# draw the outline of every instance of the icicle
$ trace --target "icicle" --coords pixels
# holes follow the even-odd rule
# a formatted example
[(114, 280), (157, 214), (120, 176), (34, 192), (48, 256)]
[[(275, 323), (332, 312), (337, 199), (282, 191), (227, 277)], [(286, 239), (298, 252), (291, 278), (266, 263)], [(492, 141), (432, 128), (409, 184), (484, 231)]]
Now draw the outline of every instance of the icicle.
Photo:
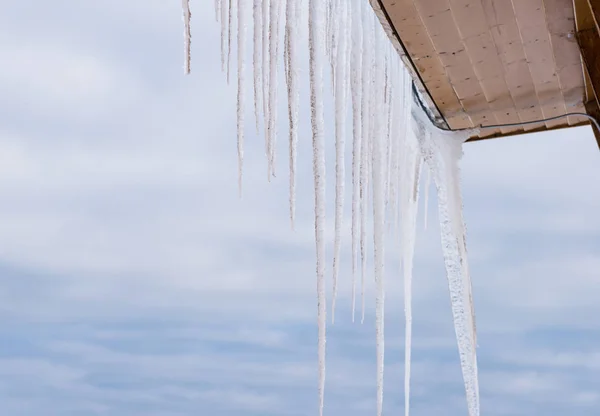
[(459, 181), (458, 161), (462, 153), (462, 143), (469, 135), (450, 134), (435, 130), (430, 134), (423, 134), (423, 130), (434, 127), (427, 127), (429, 122), (421, 108), (414, 108), (413, 113), (415, 120), (414, 124), (419, 138), (423, 156), (428, 163), (438, 192), (438, 204), (442, 244), (450, 294), (453, 317), (467, 399), (469, 416), (479, 416), (479, 396), (474, 319), (470, 295), (470, 281), (467, 260), (463, 252), (461, 238), (464, 234), (464, 224), (462, 220), (462, 208), (457, 190)]
[(386, 210), (390, 201), (391, 183), (392, 161), (392, 123), (391, 123), (393, 107), (392, 92), (392, 87), (391, 72), (390, 68), (391, 64), (389, 61), (389, 53), (386, 53), (385, 78), (386, 102), (386, 115), (385, 119), (386, 131), (386, 151), (387, 157), (385, 178), (385, 196)]
[(220, 19), (221, 7), (221, 0), (214, 0), (215, 15), (215, 19), (218, 23)]
[(273, 169), (272, 167), (270, 138), (269, 133), (269, 119), (270, 115), (269, 90), (269, 56), (270, 58), (269, 49), (270, 42), (269, 41), (270, 35), (269, 31), (270, 25), (269, 19), (270, 3), (271, 0), (262, 0), (262, 56), (263, 60), (262, 65), (262, 84), (263, 90), (262, 94), (263, 108), (263, 120), (265, 140), (265, 151), (267, 158), (267, 170), (268, 180), (270, 181)]
[(356, 270), (358, 262), (360, 224), (360, 174), (362, 137), (361, 126), (361, 104), (362, 60), (363, 48), (362, 43), (363, 39), (362, 32), (362, 17), (359, 0), (351, 0), (352, 12), (352, 39), (351, 78), (352, 106), (353, 120), (353, 146), (352, 169), (353, 194), (352, 207), (352, 307), (352, 322), (354, 322), (355, 316), (356, 288)]
[(189, 4), (189, 0), (182, 0), (183, 15), (184, 25), (184, 63), (184, 74), (189, 74), (191, 67), (191, 28), (190, 24), (191, 14)]
[(238, 184), (240, 197), (242, 193), (242, 175), (243, 169), (244, 147), (244, 90), (245, 86), (244, 82), (245, 62), (246, 25), (245, 18), (245, 4), (246, 0), (237, 0), (237, 6), (238, 28), (237, 39), (238, 53), (237, 57), (238, 71), (237, 112), (237, 133), (238, 141), (237, 145), (238, 157)]
[(221, 0), (220, 4), (221, 18), (221, 59), (222, 71), (224, 72), (226, 68), (227, 45), (228, 27), (227, 13), (229, 0)]
[(324, 13), (321, 0), (309, 0), (309, 38), (310, 84), (311, 114), (313, 145), (313, 165), (315, 196), (315, 234), (317, 258), (318, 328), (319, 394), (319, 415), (323, 416), (325, 377), (326, 325), (325, 261), (325, 243), (324, 239), (325, 217), (325, 170), (324, 137), (323, 83), (323, 24), (321, 20)]
[(431, 186), (430, 184), (431, 180), (431, 174), (429, 169), (426, 169), (427, 172), (425, 184), (424, 208), (424, 229), (427, 230), (428, 220), (428, 213), (429, 207), (428, 209), (429, 204), (428, 199), (429, 201), (429, 190)]
[(362, 144), (360, 174), (361, 224), (360, 242), (361, 260), (361, 302), (362, 312), (361, 323), (364, 322), (365, 314), (365, 289), (366, 267), (367, 262), (366, 253), (366, 236), (368, 208), (367, 207), (369, 180), (369, 155), (371, 154), (370, 147), (370, 119), (371, 77), (372, 59), (371, 61), (372, 48), (370, 43), (367, 45), (368, 40), (372, 37), (370, 26), (372, 21), (368, 17), (368, 9), (365, 17), (365, 11), (367, 6), (363, 6), (362, 10), (363, 26), (363, 46), (363, 50), (362, 75), (361, 120)]
[(288, 101), (289, 123), (289, 165), (290, 169), (289, 198), (290, 219), (292, 227), (294, 229), (295, 213), (296, 160), (298, 133), (298, 108), (299, 104), (298, 75), (297, 71), (298, 67), (297, 45), (298, 41), (298, 26), (301, 13), (301, 0), (287, 0), (286, 11), (286, 46), (287, 78)]
[(337, 55), (334, 60), (340, 64), (335, 67), (336, 71), (334, 75), (335, 79), (335, 137), (336, 161), (336, 185), (335, 208), (335, 227), (333, 267), (332, 321), (334, 323), (337, 292), (337, 283), (339, 271), (339, 263), (341, 248), (341, 236), (344, 208), (345, 161), (345, 141), (346, 107), (345, 96), (344, 92), (346, 85), (346, 68), (344, 64), (346, 60), (345, 52), (346, 54), (345, 36), (340, 36), (341, 28), (345, 27), (346, 20), (345, 6), (340, 3), (336, 5), (335, 25), (335, 30), (338, 41), (333, 50)]
[(254, 0), (253, 7), (253, 35), (254, 39), (253, 44), (253, 71), (254, 85), (253, 89), (254, 95), (254, 106), (256, 129), (257, 135), (259, 131), (259, 90), (261, 83), (262, 70), (261, 66), (260, 53), (262, 43), (261, 34), (262, 17), (261, 14), (261, 0)]
[(270, 165), (271, 176), (275, 174), (274, 168), (275, 164), (275, 145), (277, 125), (277, 94), (278, 88), (277, 78), (279, 46), (279, 34), (280, 12), (281, 0), (271, 0), (270, 5), (270, 18), (269, 23), (270, 27), (269, 48), (269, 62), (270, 66), (269, 75), (269, 81), (268, 122), (268, 132), (269, 152), (268, 157), (270, 161)]
[(232, 30), (233, 0), (228, 0), (228, 28), (227, 51), (227, 82), (229, 85), (230, 78), (230, 74), (231, 52), (231, 42)]
[(337, 51), (339, 39), (340, 23), (340, 15), (339, 11), (340, 5), (340, 0), (328, 0), (331, 6), (330, 25), (330, 50), (329, 57), (331, 76), (330, 76), (334, 100), (336, 95), (336, 91), (337, 73), (336, 68), (338, 61), (338, 53)]
[(374, 41), (375, 45), (375, 88), (372, 96), (376, 103), (374, 111), (374, 134), (372, 138), (373, 148), (372, 152), (373, 186), (374, 249), (374, 273), (376, 285), (376, 338), (377, 360), (377, 415), (381, 416), (383, 409), (384, 356), (385, 347), (384, 340), (384, 302), (385, 298), (384, 277), (384, 245), (385, 239), (384, 235), (385, 213), (385, 179), (384, 172), (386, 163), (382, 116), (384, 112), (384, 104), (381, 99), (384, 95), (384, 62), (381, 35), (376, 32)]
[(402, 82), (402, 78), (403, 72), (398, 70), (398, 65), (393, 70), (391, 82), (391, 119), (390, 123), (391, 147), (390, 151), (391, 157), (390, 171), (388, 174), (389, 182), (390, 204), (388, 208), (390, 215), (390, 220), (392, 227), (397, 235), (398, 229), (398, 200), (399, 189), (398, 178), (399, 174), (400, 140), (402, 137), (400, 128), (405, 121), (403, 120), (402, 97), (402, 83), (398, 88), (398, 82)]
[(402, 185), (400, 189), (400, 207), (402, 214), (401, 257), (403, 269), (404, 289), (405, 333), (405, 416), (409, 416), (410, 402), (411, 353), (412, 349), (412, 277), (416, 231), (416, 222), (418, 206), (418, 185), (420, 177), (421, 161), (421, 156), (414, 136), (404, 137), (404, 158), (402, 166)]

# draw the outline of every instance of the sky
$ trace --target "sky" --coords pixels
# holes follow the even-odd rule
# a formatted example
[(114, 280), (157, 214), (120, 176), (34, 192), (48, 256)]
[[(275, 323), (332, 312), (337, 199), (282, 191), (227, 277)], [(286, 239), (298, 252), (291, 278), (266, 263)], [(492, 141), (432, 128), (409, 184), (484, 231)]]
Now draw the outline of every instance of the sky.
[[(301, 113), (296, 231), (291, 230), (288, 215), (285, 99), (280, 100), (277, 177), (268, 183), (263, 138), (254, 132), (251, 109), (246, 112), (246, 156), (243, 197), (238, 198), (234, 75), (229, 86), (220, 68), (220, 27), (214, 20), (212, 2), (192, 1), (193, 24), (192, 75), (183, 76), (183, 32), (180, 1), (132, 0), (77, 1), (0, 0), (0, 313), (0, 413), (4, 416), (58, 416), (317, 415), (316, 293), (310, 125), (305, 101)], [(482, 415), (596, 415), (600, 406), (600, 321), (600, 153), (589, 127), (466, 144), (462, 165), (464, 201), (478, 331)], [(414, 288), (413, 416), (467, 414), (442, 255), (434, 195), (430, 197), (428, 230), (419, 216)], [(369, 280), (366, 323), (351, 324), (349, 233), (346, 229), (336, 323), (329, 325), (325, 414), (331, 416), (375, 415), (376, 383), (373, 283)], [(403, 302), (395, 243), (389, 240), (387, 270), (385, 415), (398, 414), (403, 408)], [(332, 200), (333, 145), (328, 134), (328, 195)], [(328, 240), (332, 239), (332, 204), (328, 205)], [(331, 243), (327, 268), (331, 276)]]

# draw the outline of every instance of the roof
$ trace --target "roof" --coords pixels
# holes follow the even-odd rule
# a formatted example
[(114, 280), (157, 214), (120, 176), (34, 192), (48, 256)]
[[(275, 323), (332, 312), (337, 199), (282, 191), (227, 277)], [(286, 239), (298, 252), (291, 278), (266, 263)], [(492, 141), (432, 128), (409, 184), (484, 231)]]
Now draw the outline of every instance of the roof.
[[(435, 123), (441, 127), (453, 129), (539, 120), (574, 112), (585, 112), (586, 93), (581, 56), (575, 33), (573, 0), (369, 0), (392, 42), (409, 68)], [(505, 127), (501, 129), (482, 129), (477, 139), (587, 124), (588, 120), (576, 115), (544, 123), (538, 123), (521, 127)]]

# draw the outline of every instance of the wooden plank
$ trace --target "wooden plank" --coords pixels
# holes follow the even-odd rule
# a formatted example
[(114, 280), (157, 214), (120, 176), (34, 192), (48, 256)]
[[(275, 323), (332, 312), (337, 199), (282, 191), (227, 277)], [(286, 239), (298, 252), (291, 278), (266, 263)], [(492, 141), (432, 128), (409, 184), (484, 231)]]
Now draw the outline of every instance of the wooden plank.
[[(566, 107), (556, 72), (556, 65), (554, 61), (554, 55), (547, 26), (545, 8), (542, 0), (520, 0), (513, 3), (518, 27), (520, 32), (524, 51), (532, 78), (538, 102), (544, 118), (550, 118), (566, 113)], [(549, 128), (565, 122), (564, 120), (555, 120), (544, 123)]]
[[(575, 34), (573, 2), (584, 2), (587, 8), (587, 0), (369, 0), (388, 35), (404, 61), (409, 63), (419, 91), (427, 90), (426, 107), (434, 105), (452, 130), (474, 125), (505, 124), (543, 119), (571, 112), (584, 112), (584, 72)], [(503, 127), (499, 132), (484, 128), (479, 134), (480, 138), (572, 125), (578, 125), (587, 120), (576, 116), (519, 127)]]
[[(575, 36), (575, 20), (573, 7), (565, 7), (565, 0), (544, 0), (544, 6), (548, 31), (553, 52), (559, 86), (563, 96), (567, 113), (578, 112), (584, 112), (585, 93), (584, 74), (579, 50)], [(574, 125), (586, 121), (580, 117), (571, 116), (567, 119), (569, 124)]]
[[(432, 99), (439, 108), (450, 128), (454, 129), (467, 128), (472, 126), (451, 85), (439, 56), (436, 52), (426, 28), (420, 16), (415, 7), (413, 0), (397, 0), (381, 2), (393, 25), (395, 31), (400, 38), (404, 47), (411, 58), (416, 70), (425, 83), (425, 87)], [(372, 5), (375, 0), (371, 0)]]
[[(542, 119), (543, 115), (539, 105), (532, 76), (529, 68), (512, 2), (504, 0), (482, 0), (486, 20), (492, 36), (503, 67), (504, 77), (521, 122)], [(540, 127), (537, 125), (528, 125), (518, 130), (530, 130)]]

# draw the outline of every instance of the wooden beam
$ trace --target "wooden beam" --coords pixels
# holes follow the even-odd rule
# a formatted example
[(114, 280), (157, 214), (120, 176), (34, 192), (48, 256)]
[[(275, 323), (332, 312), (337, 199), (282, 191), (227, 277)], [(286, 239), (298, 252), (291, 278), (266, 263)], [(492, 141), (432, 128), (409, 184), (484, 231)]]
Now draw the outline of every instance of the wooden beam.
[[(576, 35), (582, 58), (587, 91), (587, 101), (585, 104), (586, 112), (597, 120), (600, 120), (600, 24), (600, 0), (574, 0), (577, 33)], [(600, 148), (600, 132), (593, 122), (591, 126), (598, 145)]]
[(597, 27), (589, 28), (577, 32), (577, 39), (585, 66), (588, 75), (590, 80), (592, 89), (596, 100), (600, 97), (600, 54), (598, 53), (600, 50), (600, 37)]
[[(586, 112), (597, 120), (600, 120), (600, 108), (596, 100), (592, 100), (585, 103)], [(590, 123), (595, 137), (600, 149), (600, 132), (594, 123)]]
[(600, 2), (597, 0), (587, 0), (588, 5), (590, 12), (590, 13), (593, 18), (596, 27), (600, 32)]

